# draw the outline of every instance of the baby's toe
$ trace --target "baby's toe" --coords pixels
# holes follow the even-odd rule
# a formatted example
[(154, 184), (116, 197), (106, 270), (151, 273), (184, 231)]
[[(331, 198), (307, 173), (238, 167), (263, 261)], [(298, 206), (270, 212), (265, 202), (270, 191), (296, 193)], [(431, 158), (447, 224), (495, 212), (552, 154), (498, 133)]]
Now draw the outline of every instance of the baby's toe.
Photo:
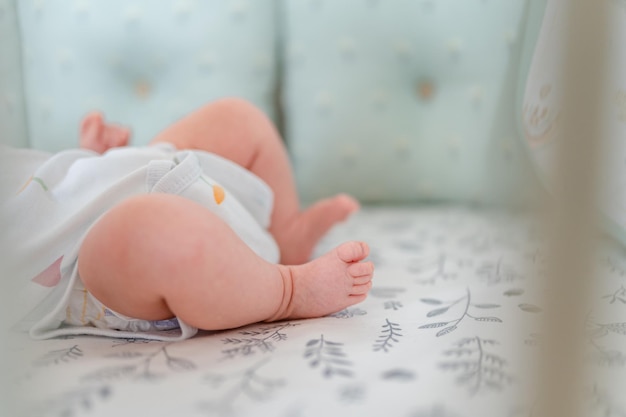
[(370, 281), (365, 284), (361, 285), (357, 285), (353, 286), (352, 291), (351, 289), (350, 295), (363, 295), (367, 294), (370, 290), (372, 286), (372, 282)]
[(373, 273), (374, 267), (372, 262), (360, 262), (358, 263), (354, 263), (350, 264), (347, 268), (348, 274), (355, 278), (367, 276), (371, 276)]
[(337, 248), (337, 255), (343, 262), (348, 263), (357, 262), (367, 257), (369, 253), (369, 248), (367, 244), (363, 242), (352, 241), (344, 243)]

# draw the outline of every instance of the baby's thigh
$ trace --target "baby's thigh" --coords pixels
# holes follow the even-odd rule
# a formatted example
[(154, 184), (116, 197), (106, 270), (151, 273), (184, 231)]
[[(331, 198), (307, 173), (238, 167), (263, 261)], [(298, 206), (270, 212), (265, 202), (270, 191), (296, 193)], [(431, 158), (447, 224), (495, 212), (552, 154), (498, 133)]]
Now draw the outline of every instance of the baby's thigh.
[(146, 320), (163, 320), (173, 316), (165, 301), (165, 294), (174, 277), (178, 275), (182, 265), (193, 266), (195, 248), (201, 238), (196, 219), (212, 215), (207, 209), (183, 197), (167, 194), (146, 194), (127, 199), (104, 214), (89, 230), (80, 248), (78, 259), (79, 275), (88, 291), (108, 307), (124, 315)]

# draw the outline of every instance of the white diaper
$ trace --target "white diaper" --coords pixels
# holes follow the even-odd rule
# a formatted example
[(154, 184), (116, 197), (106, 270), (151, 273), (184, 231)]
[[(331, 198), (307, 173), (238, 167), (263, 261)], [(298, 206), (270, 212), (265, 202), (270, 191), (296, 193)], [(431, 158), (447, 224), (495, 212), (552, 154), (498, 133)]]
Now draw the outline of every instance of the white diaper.
[(15, 254), (9, 262), (10, 276), (17, 284), (15, 309), (20, 310), (19, 327), (26, 327), (34, 338), (45, 338), (73, 334), (89, 334), (119, 337), (139, 337), (161, 340), (178, 340), (193, 336), (197, 330), (178, 319), (158, 321), (147, 321), (126, 317), (107, 308), (84, 288), (77, 271), (77, 256), (82, 242), (91, 227), (107, 211), (129, 197), (141, 194), (158, 192), (180, 195), (199, 203), (226, 222), (253, 251), (270, 262), (279, 262), (279, 249), (268, 231), (273, 201), (273, 192), (262, 180), (236, 164), (216, 155), (200, 151), (178, 151), (168, 144), (143, 148), (116, 148), (101, 156), (85, 150), (64, 151), (53, 156), (39, 167), (17, 196), (8, 201), (6, 215), (11, 221), (7, 223), (7, 241), (15, 241)]

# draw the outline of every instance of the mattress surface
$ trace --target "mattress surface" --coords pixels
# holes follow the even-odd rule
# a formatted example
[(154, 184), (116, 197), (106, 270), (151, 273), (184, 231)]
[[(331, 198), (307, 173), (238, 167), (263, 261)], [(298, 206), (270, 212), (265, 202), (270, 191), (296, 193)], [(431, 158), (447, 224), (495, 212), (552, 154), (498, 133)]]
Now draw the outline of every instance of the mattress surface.
[[(360, 239), (369, 243), (376, 268), (373, 287), (367, 301), (321, 319), (256, 324), (224, 332), (206, 332), (181, 343), (148, 342), (144, 340), (83, 337), (33, 341), (16, 332), (5, 338), (7, 366), (4, 379), (14, 416), (108, 416), (112, 415), (189, 416), (306, 416), (335, 415), (431, 417), (476, 416), (530, 416), (533, 402), (532, 383), (533, 358), (542, 342), (539, 326), (545, 302), (536, 289), (544, 276), (546, 252), (538, 225), (520, 213), (441, 206), (420, 208), (365, 208), (348, 222), (335, 228), (318, 247), (319, 254), (346, 240)], [(621, 394), (626, 382), (626, 257), (623, 249), (606, 244), (597, 258), (597, 288), (593, 295), (594, 306), (588, 317), (588, 357), (594, 373), (588, 382), (589, 416), (626, 416), (626, 399)]]

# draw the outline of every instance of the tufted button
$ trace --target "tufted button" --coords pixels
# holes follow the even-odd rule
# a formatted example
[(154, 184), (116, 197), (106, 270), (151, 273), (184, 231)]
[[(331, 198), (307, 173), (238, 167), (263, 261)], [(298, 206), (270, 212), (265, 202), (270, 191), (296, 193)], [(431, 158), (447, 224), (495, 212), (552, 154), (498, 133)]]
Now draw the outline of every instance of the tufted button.
[(395, 54), (400, 60), (404, 61), (408, 61), (411, 57), (411, 52), (410, 43), (406, 40), (400, 40), (395, 42), (393, 46), (393, 50)]
[(74, 60), (73, 55), (73, 54), (69, 49), (65, 48), (64, 49), (60, 49), (57, 54), (57, 60), (60, 67), (64, 70), (69, 70), (73, 65)]
[(137, 24), (143, 16), (143, 11), (140, 7), (136, 6), (129, 6), (124, 10), (123, 15), (123, 19), (126, 24), (131, 25)]
[(270, 53), (261, 53), (255, 58), (253, 68), (254, 66), (254, 72), (258, 75), (262, 75), (267, 73), (271, 69), (272, 63), (272, 59)]
[(243, 0), (231, 0), (230, 10), (231, 18), (234, 20), (239, 20), (244, 18), (248, 13), (249, 9), (249, 5), (247, 1)]
[(82, 16), (83, 16), (89, 13), (91, 8), (91, 2), (88, 0), (75, 0), (74, 3), (73, 8), (77, 15)]
[(395, 140), (393, 144), (393, 147), (397, 157), (402, 158), (408, 158), (410, 154), (410, 144), (409, 140), (405, 137), (400, 137)]
[(290, 41), (287, 48), (287, 56), (290, 63), (294, 65), (301, 65), (304, 61), (304, 54), (302, 45), (298, 42)]
[(52, 113), (53, 106), (51, 100), (47, 97), (43, 96), (39, 98), (38, 102), (39, 106), (40, 114), (43, 119), (49, 119)]
[(474, 106), (478, 106), (483, 102), (484, 96), (484, 91), (482, 87), (478, 85), (476, 85), (471, 87), (469, 93), (470, 99)]
[(385, 110), (388, 106), (390, 99), (390, 95), (386, 89), (382, 89), (382, 88), (375, 91), (372, 95), (372, 104), (375, 109), (380, 110)]
[(140, 79), (135, 82), (134, 87), (134, 91), (137, 96), (141, 99), (147, 99), (150, 95), (152, 91), (152, 87), (151, 85), (147, 80), (143, 79)]
[(174, 3), (173, 8), (174, 13), (180, 20), (185, 19), (193, 12), (194, 6), (190, 0), (178, 0)]
[(210, 72), (214, 70), (216, 63), (216, 61), (212, 53), (205, 52), (198, 55), (197, 60), (197, 64), (200, 71), (205, 72)]
[(449, 54), (451, 58), (458, 58), (463, 48), (463, 43), (461, 39), (457, 38), (452, 38), (447, 41), (447, 49)]
[(45, 0), (34, 0), (33, 3), (34, 10), (36, 14), (41, 14), (43, 11), (45, 7)]
[(346, 36), (341, 38), (338, 43), (338, 48), (341, 54), (344, 58), (349, 59), (354, 58), (356, 50), (356, 43), (354, 39)]
[(452, 136), (447, 140), (447, 144), (446, 145), (448, 153), (451, 157), (455, 157), (459, 156), (460, 150), (460, 138), (457, 136)]
[(341, 158), (344, 162), (351, 165), (355, 164), (358, 159), (358, 154), (359, 152), (357, 146), (353, 144), (347, 144), (343, 146), (340, 152)]
[(429, 79), (424, 79), (418, 83), (417, 92), (419, 98), (423, 101), (427, 101), (431, 100), (434, 96), (435, 92), (435, 85), (433, 81)]
[(4, 98), (5, 106), (6, 108), (6, 112), (11, 115), (14, 111), (16, 106), (15, 102), (16, 102), (15, 96), (12, 94), (6, 94)]
[(309, 0), (309, 4), (312, 9), (320, 9), (323, 5), (323, 1), (321, 0)]
[(505, 42), (509, 47), (513, 47), (516, 44), (517, 40), (516, 34), (512, 31), (510, 30), (505, 33)]
[(325, 115), (331, 113), (334, 103), (334, 97), (330, 92), (326, 91), (321, 91), (316, 95), (315, 100), (315, 106), (318, 112)]
[(433, 11), (434, 7), (434, 1), (432, 0), (423, 0), (422, 6), (424, 10), (424, 11), (429, 12)]

